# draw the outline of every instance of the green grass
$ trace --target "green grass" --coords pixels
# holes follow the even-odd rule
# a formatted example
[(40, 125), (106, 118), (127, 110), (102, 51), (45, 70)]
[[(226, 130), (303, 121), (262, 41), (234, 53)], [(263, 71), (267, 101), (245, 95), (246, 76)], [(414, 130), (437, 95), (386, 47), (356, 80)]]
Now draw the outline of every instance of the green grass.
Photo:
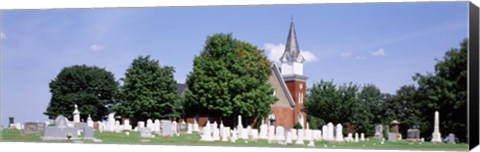
[[(162, 137), (156, 136), (155, 138), (145, 139), (140, 138), (139, 132), (130, 132), (129, 137), (124, 133), (100, 132), (96, 131), (94, 135), (97, 138), (102, 140), (102, 142), (93, 144), (137, 144), (160, 145), (180, 145), (203, 146), (218, 146), (251, 147), (277, 147), (286, 148), (284, 147), (293, 148), (312, 148), (305, 145), (292, 145), (269, 144), (267, 140), (247, 141), (239, 140), (235, 143), (217, 141), (219, 142), (208, 142), (200, 141), (200, 134), (181, 134), (180, 136), (166, 137)], [(343, 143), (326, 143), (322, 141), (315, 141), (316, 148), (341, 149), (378, 149), (401, 150), (443, 150), (464, 151), (468, 151), (468, 144), (464, 143), (456, 144), (446, 144), (440, 143), (436, 144), (428, 142), (423, 142), (423, 143), (403, 141), (391, 142), (386, 141), (384, 144), (380, 144), (380, 141), (376, 140), (368, 140), (370, 141)], [(69, 142), (67, 141), (40, 141), (41, 134), (22, 134), (20, 131), (11, 129), (4, 129), (0, 134), (0, 141), (19, 142), (40, 142), (44, 143), (57, 142)], [(94, 143), (90, 140), (83, 140), (82, 143)], [(305, 144), (309, 143), (305, 141)]]

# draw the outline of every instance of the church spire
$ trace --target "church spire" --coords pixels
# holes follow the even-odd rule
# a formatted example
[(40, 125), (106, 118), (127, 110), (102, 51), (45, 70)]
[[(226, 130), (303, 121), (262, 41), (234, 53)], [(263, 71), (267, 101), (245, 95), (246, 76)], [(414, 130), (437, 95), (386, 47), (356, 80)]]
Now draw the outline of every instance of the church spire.
[(280, 59), (281, 62), (288, 62), (293, 61), (297, 62), (302, 63), (306, 60), (304, 58), (300, 53), (300, 51), (297, 40), (296, 35), (293, 19), (292, 17), (291, 20), (290, 28), (286, 44), (286, 47), (284, 52), (281, 58)]

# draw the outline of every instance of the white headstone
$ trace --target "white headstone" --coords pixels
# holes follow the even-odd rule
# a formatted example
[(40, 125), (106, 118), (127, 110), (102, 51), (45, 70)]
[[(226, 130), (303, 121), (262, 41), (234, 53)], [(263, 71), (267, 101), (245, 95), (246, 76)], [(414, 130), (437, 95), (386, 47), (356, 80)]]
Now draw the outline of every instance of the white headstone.
[(225, 128), (225, 127), (220, 131), (222, 132), (221, 135), (221, 141), (227, 142), (228, 140), (228, 136), (230, 133), (230, 129), (229, 128)]
[(275, 127), (273, 126), (269, 126), (268, 133), (268, 140), (270, 141), (274, 140), (275, 134)]
[(432, 138), (431, 142), (442, 142), (441, 139), (441, 135), (439, 127), (439, 123), (440, 119), (439, 116), (439, 112), (437, 111), (435, 111), (434, 118), (434, 132), (432, 134)]
[(286, 135), (286, 144), (292, 144), (293, 143), (292, 138), (292, 132), (290, 131), (288, 131)]
[(94, 123), (91, 117), (90, 118), (90, 114), (87, 119), (87, 126), (90, 127), (94, 127)]
[(201, 141), (213, 141), (211, 127), (209, 122), (207, 122), (205, 127), (203, 127), (203, 135), (201, 137)]
[(187, 127), (187, 134), (192, 134), (193, 130), (193, 124), (189, 123), (187, 125), (188, 129)]
[(305, 131), (305, 140), (310, 141), (314, 140), (313, 139), (313, 136), (312, 131), (313, 130), (307, 129)]
[(176, 121), (172, 121), (172, 127), (171, 125), (172, 128), (171, 129), (173, 133), (173, 134), (177, 134), (178, 133), (177, 128), (177, 122)]
[(154, 131), (155, 129), (154, 130), (155, 127), (153, 122), (152, 119), (147, 119), (146, 123), (146, 127), (150, 129), (150, 131)]
[(353, 141), (353, 137), (352, 133), (348, 133), (346, 140), (348, 142), (352, 142)]
[(220, 135), (219, 130), (220, 132), (219, 128), (217, 128), (215, 127), (213, 131), (213, 141), (219, 141), (220, 139)]
[(328, 140), (328, 127), (325, 125), (323, 125), (322, 130), (322, 136), (324, 140)]
[(237, 135), (238, 133), (236, 129), (232, 130), (232, 137), (230, 138), (231, 142), (235, 143), (237, 139)]
[(132, 127), (128, 118), (126, 120), (125, 118), (123, 123), (124, 129), (123, 130), (131, 131), (132, 129)]
[(114, 131), (117, 133), (121, 132), (121, 131), (123, 128), (123, 126), (121, 126), (119, 121), (117, 121), (119, 120), (115, 121), (115, 125), (114, 129), (115, 127)]
[(75, 109), (73, 113), (73, 119), (74, 123), (79, 123), (80, 121), (80, 112), (78, 111), (78, 107), (76, 103), (75, 106), (74, 104)]
[(260, 127), (260, 133), (259, 138), (262, 139), (267, 139), (268, 130), (268, 126), (266, 124), (262, 124)]
[(245, 130), (247, 132), (248, 138), (251, 136), (251, 132), (252, 128), (249, 124)]
[(145, 122), (143, 121), (138, 121), (137, 124), (137, 128), (140, 129), (145, 127)]
[(304, 143), (305, 131), (302, 129), (298, 129), (297, 132), (298, 132), (297, 139), (295, 143), (296, 144), (300, 145), (304, 145)]
[(291, 134), (292, 138), (292, 140), (297, 140), (297, 129), (291, 128), (293, 129), (290, 129)]
[(359, 137), (358, 133), (355, 133), (355, 140), (354, 138), (355, 142), (359, 142)]
[(108, 116), (108, 120), (106, 121), (108, 121), (107, 128), (108, 131), (113, 132), (115, 128), (115, 122), (114, 113), (110, 113)]
[(159, 119), (155, 119), (153, 126), (153, 131), (156, 132), (160, 132), (161, 125), (161, 121)]
[(278, 126), (277, 125), (276, 130), (275, 140), (279, 142), (280, 143), (284, 142), (285, 140), (285, 135), (284, 128), (282, 126)]
[(200, 131), (198, 121), (197, 123), (196, 119), (194, 119), (193, 130), (193, 132), (199, 132)]
[(327, 124), (328, 130), (327, 128), (328, 132), (328, 136), (327, 140), (330, 141), (336, 140), (334, 138), (334, 127), (332, 123), (331, 122)]
[(364, 133), (361, 133), (360, 136), (360, 141), (365, 141), (365, 137)]
[(251, 129), (250, 135), (250, 139), (255, 140), (259, 139), (258, 138), (258, 133), (259, 135), (258, 129)]
[(342, 126), (339, 122), (336, 127), (336, 136), (335, 141), (339, 142), (343, 142), (344, 137), (343, 136), (343, 132), (342, 134), (343, 128)]
[(322, 134), (321, 130), (312, 130), (313, 134), (313, 139), (316, 140), (321, 140), (322, 138)]

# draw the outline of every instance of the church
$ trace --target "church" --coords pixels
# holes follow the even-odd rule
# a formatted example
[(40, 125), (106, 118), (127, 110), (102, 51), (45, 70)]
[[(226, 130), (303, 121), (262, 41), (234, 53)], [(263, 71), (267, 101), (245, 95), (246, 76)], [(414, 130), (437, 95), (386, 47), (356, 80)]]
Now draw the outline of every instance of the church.
[[(271, 105), (272, 113), (264, 118), (263, 122), (272, 125), (293, 128), (298, 122), (304, 129), (307, 123), (306, 113), (302, 111), (306, 95), (306, 83), (307, 77), (303, 75), (303, 64), (305, 60), (301, 54), (297, 40), (294, 24), (292, 20), (290, 27), (284, 52), (280, 59), (280, 68), (274, 63), (271, 68), (272, 71), (268, 81), (274, 89), (273, 95), (280, 99)], [(200, 126), (204, 126), (208, 121), (213, 119), (202, 115), (198, 116), (186, 118), (187, 122), (190, 123), (198, 122)], [(186, 88), (186, 84), (177, 84), (177, 94), (183, 95)], [(236, 126), (236, 120), (224, 120), (223, 123), (228, 126)], [(241, 120), (247, 124), (251, 124), (262, 123), (260, 122), (252, 122), (252, 120)], [(213, 120), (217, 120), (215, 117)]]

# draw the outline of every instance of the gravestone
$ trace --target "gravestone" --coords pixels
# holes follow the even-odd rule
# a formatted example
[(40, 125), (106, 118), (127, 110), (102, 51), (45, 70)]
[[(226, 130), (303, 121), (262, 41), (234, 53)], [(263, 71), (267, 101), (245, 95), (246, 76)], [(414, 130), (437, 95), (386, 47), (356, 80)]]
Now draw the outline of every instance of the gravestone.
[(260, 131), (259, 138), (262, 139), (267, 139), (268, 130), (268, 126), (266, 124), (262, 124), (260, 127)]
[(334, 126), (330, 121), (327, 125), (328, 129), (328, 134), (327, 132), (328, 136), (327, 141), (333, 141), (335, 140), (334, 135)]
[(392, 141), (393, 142), (397, 141), (397, 134), (393, 132), (390, 132), (388, 135), (388, 141)]
[(68, 126), (68, 119), (61, 115), (57, 117), (55, 121), (55, 126), (47, 126), (45, 129), (44, 136), (41, 137), (42, 140), (68, 140), (68, 139), (67, 135), (71, 136), (70, 140), (74, 140), (78, 139), (78, 131), (76, 128)]
[(316, 140), (321, 140), (322, 138), (322, 134), (321, 130), (312, 130), (313, 135), (313, 139)]
[(76, 123), (80, 123), (80, 112), (78, 111), (78, 107), (76, 103), (74, 106), (75, 109), (73, 113), (73, 119), (74, 121), (72, 122)]
[(82, 138), (87, 139), (95, 139), (94, 135), (94, 131), (93, 127), (87, 127), (89, 126), (83, 128), (83, 133), (84, 137)]
[(346, 140), (348, 142), (353, 142), (354, 141), (352, 133), (348, 133)]
[(152, 132), (155, 131), (156, 131), (155, 126), (152, 120), (153, 119), (147, 119), (146, 124), (146, 126), (148, 129), (149, 127)]
[(447, 143), (452, 144), (456, 144), (455, 139), (455, 135), (452, 133), (450, 133), (447, 140)]
[(377, 126), (376, 124), (374, 138), (376, 139), (380, 139), (379, 140), (384, 138), (383, 135), (383, 125), (379, 124)]
[(269, 141), (270, 141), (274, 140), (275, 136), (275, 127), (273, 126), (269, 126), (268, 133), (268, 137), (267, 137)]
[(437, 110), (434, 115), (434, 132), (432, 134), (432, 138), (431, 142), (441, 142), (441, 135), (439, 127), (440, 120), (439, 119), (439, 113)]
[(226, 128), (222, 128), (221, 133), (222, 131), (221, 136), (221, 141), (227, 142), (228, 140), (228, 135), (230, 134), (230, 130), (227, 126)]
[(108, 116), (107, 125), (105, 126), (107, 126), (105, 130), (112, 132), (114, 132), (115, 128), (115, 121), (114, 114), (116, 113), (110, 113)]
[(211, 127), (209, 122), (207, 121), (206, 125), (207, 126), (203, 127), (203, 135), (202, 135), (200, 140), (203, 141), (213, 141), (212, 134), (212, 132)]
[(172, 125), (171, 126), (172, 130), (172, 134), (177, 134), (178, 132), (178, 126), (176, 121), (172, 121)]
[(35, 133), (39, 133), (38, 126), (36, 122), (27, 122), (24, 124), (24, 128), (23, 133), (28, 133), (26, 134)]
[(143, 121), (138, 121), (137, 124), (138, 129), (146, 127), (145, 126), (145, 122)]
[(283, 142), (285, 139), (285, 135), (284, 128), (282, 126), (278, 126), (277, 125), (276, 130), (275, 140), (279, 142)]
[(232, 129), (232, 135), (230, 139), (231, 142), (234, 143), (236, 142), (238, 133), (236, 129), (236, 127), (233, 131)]
[(420, 139), (420, 131), (417, 129), (408, 129), (407, 132), (407, 139), (410, 140), (415, 140), (415, 141)]
[(365, 141), (365, 137), (364, 133), (361, 133), (360, 136), (360, 141)]
[(142, 127), (144, 128), (139, 128), (140, 133), (140, 137), (143, 138), (153, 138), (152, 131), (151, 129), (147, 127)]
[(253, 129), (252, 128), (251, 133), (250, 137), (251, 135), (250, 139), (255, 140), (259, 139), (258, 138), (258, 133), (259, 135), (258, 129)]
[(169, 120), (160, 120), (161, 128), (161, 136), (173, 136), (175, 133), (173, 129), (173, 125), (171, 121)]
[(295, 144), (300, 145), (304, 145), (304, 143), (305, 131), (302, 129), (298, 129), (297, 132), (298, 132), (297, 139), (295, 143)]
[(284, 143), (288, 144), (292, 144), (293, 143), (292, 138), (292, 133), (289, 131), (287, 131), (286, 138), (286, 142)]
[(355, 133), (355, 137), (354, 142), (359, 142), (359, 137), (358, 133)]
[(9, 127), (14, 124), (14, 117), (9, 117)]
[(293, 129), (290, 129), (291, 134), (292, 136), (292, 140), (297, 140), (297, 129), (291, 128)]
[(194, 119), (193, 130), (193, 132), (199, 132), (200, 131), (199, 126), (199, 125), (196, 119)]
[(215, 127), (213, 130), (213, 141), (219, 141), (220, 139), (220, 133), (218, 132), (220, 132), (219, 128)]
[(181, 122), (183, 123), (178, 124), (178, 133), (187, 133), (188, 131), (188, 124), (185, 123), (185, 122)]
[(343, 142), (344, 137), (343, 136), (343, 132), (342, 134), (343, 129), (342, 125), (339, 123), (338, 125), (337, 123), (336, 129), (336, 133), (335, 138), (336, 136), (335, 141), (338, 142)]
[(328, 134), (328, 127), (325, 125), (323, 125), (322, 128), (322, 136), (324, 140), (329, 140), (328, 137), (329, 137)]
[(313, 136), (312, 131), (313, 130), (307, 129), (305, 131), (305, 140), (310, 141), (314, 140), (313, 139)]
[(89, 127), (93, 127), (94, 122), (93, 121), (91, 117), (90, 118), (90, 114), (87, 119), (87, 126)]
[(187, 125), (187, 134), (192, 134), (193, 132), (193, 124), (189, 123)]
[(249, 139), (251, 135), (251, 132), (252, 128), (249, 124), (245, 130), (247, 135), (247, 139)]
[(153, 126), (154, 127), (152, 131), (156, 132), (160, 132), (161, 124), (161, 123), (159, 119), (155, 119)]
[(123, 124), (124, 127), (123, 130), (130, 131), (132, 130), (132, 127), (128, 118), (126, 119), (124, 119)]
[(42, 122), (38, 122), (37, 124), (37, 128), (38, 132), (44, 132), (47, 125), (47, 123)]

